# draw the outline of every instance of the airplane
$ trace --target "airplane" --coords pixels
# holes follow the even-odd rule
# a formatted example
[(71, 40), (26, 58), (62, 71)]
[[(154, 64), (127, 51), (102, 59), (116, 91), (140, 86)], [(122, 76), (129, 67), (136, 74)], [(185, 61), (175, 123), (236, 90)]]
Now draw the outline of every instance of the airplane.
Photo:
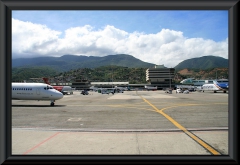
[[(64, 94), (62, 95), (69, 94), (67, 93), (72, 94), (73, 94), (73, 92), (71, 86), (52, 86), (52, 87), (62, 93)], [(44, 78), (42, 78), (45, 83), (49, 85), (52, 85), (48, 82), (48, 78), (42, 77)]]
[(54, 106), (55, 99), (56, 100), (63, 98), (63, 94), (55, 89), (51, 86), (47, 84), (41, 83), (12, 83), (12, 100), (43, 100), (47, 101), (48, 99), (51, 103), (49, 104), (52, 106)]
[(217, 91), (223, 91), (225, 94), (227, 90), (228, 92), (228, 81), (220, 82), (219, 82), (215, 80), (213, 80), (213, 84), (205, 84), (200, 88), (202, 89), (198, 88), (196, 89), (203, 92), (206, 91), (214, 91), (215, 94)]

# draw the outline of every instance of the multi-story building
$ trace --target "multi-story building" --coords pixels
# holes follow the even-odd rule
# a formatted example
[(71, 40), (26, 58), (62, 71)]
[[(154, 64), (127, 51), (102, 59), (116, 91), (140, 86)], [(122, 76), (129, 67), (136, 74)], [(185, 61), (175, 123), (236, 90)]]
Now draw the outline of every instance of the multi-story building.
[(148, 68), (146, 71), (146, 81), (150, 83), (150, 84), (158, 87), (158, 89), (167, 88), (174, 88), (174, 85), (172, 83), (172, 79), (174, 78), (174, 74), (175, 70), (174, 68), (167, 68), (163, 66), (165, 65), (157, 65), (153, 68)]

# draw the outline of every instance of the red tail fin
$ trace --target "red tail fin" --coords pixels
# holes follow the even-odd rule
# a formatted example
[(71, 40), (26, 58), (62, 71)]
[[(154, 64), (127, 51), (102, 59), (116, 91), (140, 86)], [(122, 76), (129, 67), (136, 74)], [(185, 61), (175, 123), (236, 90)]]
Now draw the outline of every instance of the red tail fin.
[(48, 83), (48, 78), (42, 77), (44, 78), (42, 78), (45, 83), (50, 85), (49, 81)]

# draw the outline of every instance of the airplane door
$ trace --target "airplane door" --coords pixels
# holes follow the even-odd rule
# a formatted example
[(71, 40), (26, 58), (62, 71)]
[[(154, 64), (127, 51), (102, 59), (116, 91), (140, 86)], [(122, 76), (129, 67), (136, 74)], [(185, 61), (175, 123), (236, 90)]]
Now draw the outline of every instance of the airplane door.
[(36, 90), (36, 94), (39, 95), (40, 95), (40, 88), (37, 88)]

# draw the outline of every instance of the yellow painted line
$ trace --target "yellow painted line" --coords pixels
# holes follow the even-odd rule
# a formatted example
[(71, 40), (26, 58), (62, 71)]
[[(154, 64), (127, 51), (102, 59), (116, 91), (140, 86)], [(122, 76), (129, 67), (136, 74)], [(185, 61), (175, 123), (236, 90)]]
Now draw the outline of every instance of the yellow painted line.
[[(157, 108), (147, 100), (141, 96), (140, 96), (143, 100), (155, 109), (155, 111), (161, 114), (165, 117), (177, 127), (192, 138), (193, 139), (205, 148), (213, 154), (216, 155), (221, 155), (220, 153), (204, 142), (196, 136), (190, 132), (184, 127), (179, 124), (179, 123), (169, 116), (163, 112), (163, 110), (174, 107), (178, 107), (177, 106), (167, 107), (169, 108), (164, 108), (160, 110)], [(198, 105), (196, 104), (190, 104), (193, 105)], [(190, 106), (189, 103), (188, 105)]]

